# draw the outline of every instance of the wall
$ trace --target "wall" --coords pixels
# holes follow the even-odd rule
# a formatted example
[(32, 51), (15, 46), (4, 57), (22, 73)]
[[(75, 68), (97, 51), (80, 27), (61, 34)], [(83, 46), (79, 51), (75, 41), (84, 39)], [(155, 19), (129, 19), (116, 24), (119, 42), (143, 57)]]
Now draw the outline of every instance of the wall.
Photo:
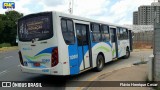
[(134, 38), (133, 39), (133, 48), (135, 49), (139, 49), (143, 48), (141, 49), (145, 48), (148, 49), (153, 48), (153, 31), (146, 31), (142, 32), (138, 32), (133, 34)]

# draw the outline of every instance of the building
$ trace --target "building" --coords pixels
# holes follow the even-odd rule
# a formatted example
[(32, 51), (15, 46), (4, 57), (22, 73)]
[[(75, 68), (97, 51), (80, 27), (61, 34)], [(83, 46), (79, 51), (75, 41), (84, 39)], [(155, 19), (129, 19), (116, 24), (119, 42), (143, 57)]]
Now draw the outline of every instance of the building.
[(140, 6), (138, 9), (138, 24), (141, 25), (149, 25), (153, 24), (153, 20), (151, 19), (153, 19), (151, 14), (152, 10), (153, 7), (149, 6), (150, 5), (146, 5), (144, 6)]
[[(153, 25), (155, 17), (155, 12), (157, 14), (156, 18), (157, 17), (156, 19), (160, 19), (159, 14), (160, 16), (160, 0), (157, 1), (159, 2), (154, 2), (150, 5), (145, 5), (138, 7), (138, 11), (133, 12), (133, 25), (149, 25)], [(138, 24), (137, 23), (138, 21)]]
[(160, 23), (160, 0), (158, 0), (158, 4), (157, 2), (153, 2), (151, 5), (152, 9), (152, 15), (153, 21), (155, 19), (157, 23)]
[(134, 11), (136, 12), (133, 12), (133, 23), (134, 25), (138, 25), (138, 11)]

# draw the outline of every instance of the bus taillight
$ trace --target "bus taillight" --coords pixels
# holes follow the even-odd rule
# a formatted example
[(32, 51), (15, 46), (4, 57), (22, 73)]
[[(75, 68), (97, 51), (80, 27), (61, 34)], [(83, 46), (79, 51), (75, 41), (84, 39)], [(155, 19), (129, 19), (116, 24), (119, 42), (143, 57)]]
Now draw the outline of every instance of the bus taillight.
[(18, 52), (21, 65), (25, 66), (24, 65), (22, 55), (20, 50), (19, 52)]
[(53, 67), (57, 65), (58, 63), (58, 48), (57, 47), (53, 49), (51, 59), (51, 67)]

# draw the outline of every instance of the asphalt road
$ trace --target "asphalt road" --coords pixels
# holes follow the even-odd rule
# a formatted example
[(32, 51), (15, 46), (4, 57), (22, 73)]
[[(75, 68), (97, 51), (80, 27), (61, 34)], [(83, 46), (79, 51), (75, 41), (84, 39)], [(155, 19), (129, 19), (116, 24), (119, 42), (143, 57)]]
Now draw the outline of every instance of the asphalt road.
[[(54, 87), (41, 88), (37, 88), (37, 90), (46, 90), (44, 89), (51, 90), (71, 90), (80, 89), (76, 87), (64, 87), (67, 85), (71, 85), (82, 84), (80, 83), (74, 83), (70, 81), (90, 81), (94, 80), (95, 77), (107, 72), (112, 71), (116, 69), (121, 68), (132, 65), (135, 62), (140, 61), (141, 58), (144, 57), (144, 59), (148, 59), (148, 56), (153, 53), (152, 52), (151, 50), (149, 51), (141, 51), (141, 50), (136, 52), (132, 52), (130, 58), (128, 59), (122, 59), (112, 62), (107, 63), (104, 68), (103, 71), (99, 72), (95, 72), (94, 70), (90, 70), (81, 74), (74, 76), (60, 77), (60, 76), (42, 75), (38, 74), (22, 73), (19, 67), (20, 61), (19, 63), (18, 54), (18, 50), (13, 50), (15, 51), (3, 52), (5, 53), (0, 53), (0, 81), (35, 81), (44, 82), (49, 85), (53, 86)], [(5, 88), (5, 90), (33, 90), (36, 88)], [(4, 88), (0, 88), (0, 90), (4, 90)], [(56, 82), (62, 82), (60, 83), (56, 84), (58, 83)], [(83, 82), (82, 83), (83, 85)]]

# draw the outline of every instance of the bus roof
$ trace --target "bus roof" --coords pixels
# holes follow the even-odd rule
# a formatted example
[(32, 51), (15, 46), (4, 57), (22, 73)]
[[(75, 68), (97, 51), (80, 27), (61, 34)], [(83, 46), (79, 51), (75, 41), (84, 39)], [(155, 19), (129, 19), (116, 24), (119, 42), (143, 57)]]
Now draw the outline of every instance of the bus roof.
[(93, 22), (105, 24), (115, 27), (120, 27), (129, 29), (125, 26), (116, 24), (115, 24), (104, 21), (101, 21), (87, 18), (79, 16), (68, 14), (56, 11), (53, 11), (53, 13), (55, 13), (59, 16), (65, 17), (68, 18), (66, 17), (70, 18), (80, 20), (91, 22)]
[[(83, 20), (83, 21), (92, 22), (94, 23), (95, 22), (95, 23), (101, 23), (101, 24), (105, 24), (111, 26), (111, 27), (122, 27), (122, 28), (126, 28), (130, 30), (132, 30), (125, 26), (123, 26), (123, 25), (113, 24), (113, 23), (110, 23), (105, 21), (99, 21), (99, 20), (89, 19), (89, 18), (81, 17), (81, 16), (71, 15), (72, 14), (62, 13), (62, 12), (58, 12), (58, 11), (45, 11), (45, 12), (32, 13), (32, 14), (29, 14), (25, 16), (24, 17), (29, 16), (29, 15), (35, 15), (35, 14), (39, 14), (39, 13), (47, 13), (47, 12), (52, 12), (55, 13), (57, 15), (62, 17), (66, 17), (66, 18), (72, 18), (72, 19)], [(23, 17), (22, 17), (23, 18)], [(21, 19), (21, 18), (20, 19)]]

